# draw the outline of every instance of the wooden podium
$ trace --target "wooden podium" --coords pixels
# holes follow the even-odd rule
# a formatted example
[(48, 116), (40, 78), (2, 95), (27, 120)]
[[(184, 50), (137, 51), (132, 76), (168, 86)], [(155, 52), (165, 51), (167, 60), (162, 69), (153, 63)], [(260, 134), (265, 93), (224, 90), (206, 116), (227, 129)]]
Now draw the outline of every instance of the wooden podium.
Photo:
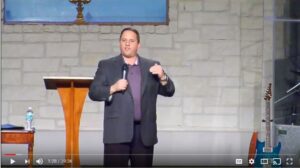
[(66, 131), (66, 160), (65, 167), (80, 167), (79, 142), (79, 133), (80, 119), (85, 99), (91, 83), (93, 79), (92, 77), (43, 77), (45, 83), (46, 89), (57, 89), (59, 93), (63, 108), (64, 114), (65, 123)]

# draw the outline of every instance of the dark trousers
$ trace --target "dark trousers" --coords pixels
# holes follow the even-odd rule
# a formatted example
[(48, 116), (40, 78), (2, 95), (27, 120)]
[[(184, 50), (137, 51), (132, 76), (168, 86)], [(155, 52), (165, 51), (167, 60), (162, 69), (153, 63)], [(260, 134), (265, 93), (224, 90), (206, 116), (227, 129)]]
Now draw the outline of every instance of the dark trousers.
[(104, 166), (107, 167), (128, 167), (130, 160), (130, 165), (134, 167), (150, 167), (152, 166), (153, 158), (153, 146), (144, 146), (141, 139), (141, 135), (140, 124), (135, 123), (134, 126), (134, 133), (132, 141), (128, 143), (120, 143), (108, 144), (104, 144)]

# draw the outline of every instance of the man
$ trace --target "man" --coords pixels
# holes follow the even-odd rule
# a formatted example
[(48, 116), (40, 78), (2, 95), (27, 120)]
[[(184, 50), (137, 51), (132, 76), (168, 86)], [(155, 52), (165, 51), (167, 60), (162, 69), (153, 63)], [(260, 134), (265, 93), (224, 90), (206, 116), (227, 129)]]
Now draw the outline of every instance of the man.
[(132, 28), (126, 28), (121, 31), (119, 42), (121, 53), (120, 55), (109, 59), (100, 61), (93, 81), (90, 87), (89, 96), (93, 101), (105, 101), (104, 118), (104, 131), (103, 135), (104, 149), (104, 166), (128, 166), (129, 160), (131, 166), (146, 167), (152, 166), (153, 156), (153, 149), (157, 141), (156, 108), (157, 94), (170, 97), (174, 95), (175, 89), (174, 85), (171, 79), (167, 76), (162, 67), (158, 62), (141, 57), (137, 53), (140, 46), (140, 39), (139, 32)]

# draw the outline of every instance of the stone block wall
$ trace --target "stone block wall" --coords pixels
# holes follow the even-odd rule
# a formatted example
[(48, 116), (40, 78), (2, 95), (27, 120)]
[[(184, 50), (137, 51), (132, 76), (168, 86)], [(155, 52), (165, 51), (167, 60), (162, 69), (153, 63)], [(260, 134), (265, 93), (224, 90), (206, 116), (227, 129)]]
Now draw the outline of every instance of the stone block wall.
[[(170, 24), (166, 25), (153, 26), (149, 25), (134, 25), (133, 27), (139, 30), (141, 35), (141, 44), (140, 55), (149, 58), (160, 61), (168, 74), (175, 81), (176, 91), (174, 97), (170, 98), (159, 97), (157, 110), (159, 130), (216, 130), (249, 131), (260, 127), (260, 123), (265, 83), (269, 82), (272, 53), (272, 26), (263, 16), (272, 14), (272, 0), (170, 0), (169, 9)], [(1, 67), (2, 77), (2, 123), (25, 124), (25, 113), (28, 106), (32, 106), (34, 111), (34, 124), (37, 129), (44, 130), (51, 130), (64, 129), (64, 122), (63, 113), (58, 93), (52, 90), (46, 90), (42, 76), (94, 76), (99, 60), (119, 54), (118, 40), (120, 31), (129, 25), (120, 26), (108, 25), (4, 25), (2, 27), (2, 63)], [(81, 130), (101, 130), (103, 117), (103, 103), (94, 102), (87, 98), (82, 114), (81, 125)]]

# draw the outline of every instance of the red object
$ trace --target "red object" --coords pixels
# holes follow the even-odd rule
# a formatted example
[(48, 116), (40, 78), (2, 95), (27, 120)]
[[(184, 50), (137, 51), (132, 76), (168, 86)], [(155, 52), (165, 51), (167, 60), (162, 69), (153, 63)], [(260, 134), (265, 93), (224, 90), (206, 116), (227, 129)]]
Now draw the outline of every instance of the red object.
[[(255, 160), (253, 159), (255, 159), (256, 149), (256, 144), (258, 136), (258, 132), (256, 131), (254, 131), (252, 135), (252, 136), (249, 147), (248, 160), (249, 161), (251, 159)], [(253, 165), (249, 164), (249, 166), (253, 167)]]
[(16, 154), (14, 153), (7, 153), (3, 155), (9, 157), (16, 156)]

